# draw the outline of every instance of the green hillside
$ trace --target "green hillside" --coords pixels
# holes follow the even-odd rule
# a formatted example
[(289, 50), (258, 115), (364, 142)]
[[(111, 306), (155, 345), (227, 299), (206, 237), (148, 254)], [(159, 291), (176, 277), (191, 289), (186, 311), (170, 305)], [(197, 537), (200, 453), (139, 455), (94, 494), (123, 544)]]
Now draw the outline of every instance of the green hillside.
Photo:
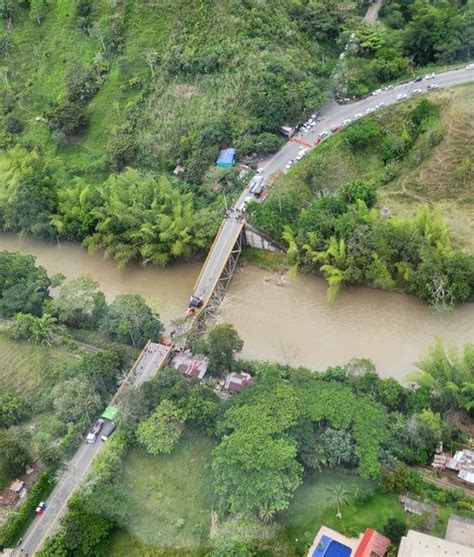
[(342, 284), (355, 284), (414, 293), (439, 308), (472, 298), (474, 279), (474, 249), (472, 229), (474, 172), (472, 157), (466, 148), (472, 141), (473, 86), (465, 86), (409, 101), (353, 123), (310, 152), (304, 160), (278, 179), (265, 204), (249, 207), (258, 226), (289, 247), (288, 254), (294, 265), (307, 270), (321, 272), (329, 282), (328, 297), (333, 300)]
[[(266, 2), (164, 0), (160, 2), (100, 1), (92, 2), (64, 0), (49, 2), (39, 23), (24, 7), (14, 13), (7, 58), (3, 102), (15, 104), (11, 117), (18, 118), (25, 129), (20, 136), (22, 141), (47, 146), (58, 145), (58, 152), (73, 172), (99, 177), (111, 167), (133, 162), (141, 167), (169, 169), (192, 150), (200, 151), (191, 162), (213, 159), (220, 145), (233, 142), (243, 151), (273, 149), (278, 143), (278, 137), (262, 137), (262, 133), (274, 133), (285, 120), (296, 121), (305, 106), (318, 106), (327, 87), (327, 78), (338, 47), (334, 42), (329, 46), (301, 31), (300, 22), (292, 4), (281, 0)], [(66, 137), (59, 132), (51, 134), (47, 122), (36, 122), (35, 117), (43, 117), (50, 122), (56, 109), (72, 91), (74, 96), (86, 101), (85, 112), (89, 123), (81, 133)], [(205, 150), (212, 149), (212, 157)]]

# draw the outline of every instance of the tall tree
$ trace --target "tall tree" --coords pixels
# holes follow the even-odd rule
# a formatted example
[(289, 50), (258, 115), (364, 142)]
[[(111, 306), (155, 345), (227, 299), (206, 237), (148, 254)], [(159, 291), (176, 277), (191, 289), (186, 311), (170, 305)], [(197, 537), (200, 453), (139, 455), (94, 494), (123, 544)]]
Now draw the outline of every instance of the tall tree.
[(230, 371), (235, 362), (235, 355), (241, 351), (243, 346), (243, 342), (236, 331), (231, 324), (224, 323), (216, 326), (208, 335), (208, 349), (210, 361), (210, 368), (213, 374), (220, 375), (226, 371)]
[(145, 447), (150, 454), (157, 455), (163, 453), (170, 453), (177, 443), (181, 435), (183, 429), (182, 414), (176, 406), (169, 400), (163, 400), (159, 405), (156, 410), (149, 418), (138, 425), (137, 432), (138, 439)]
[(326, 488), (329, 493), (330, 493), (336, 504), (336, 518), (342, 518), (342, 511), (341, 513), (342, 506), (348, 504), (351, 493), (344, 488), (343, 484), (338, 484), (334, 486)]
[(72, 327), (95, 328), (105, 312), (107, 305), (105, 299), (105, 295), (98, 289), (100, 284), (89, 276), (82, 276), (70, 280), (64, 283), (61, 287), (58, 294), (51, 303), (50, 308), (58, 318), (60, 322)]
[(134, 259), (161, 265), (165, 265), (175, 258), (189, 256), (198, 248), (203, 247), (195, 242), (194, 237), (195, 220), (192, 201), (192, 194), (183, 194), (173, 187), (170, 180), (163, 176), (157, 179), (150, 174), (144, 175), (133, 169), (126, 169), (123, 173), (111, 175), (100, 190), (101, 201), (98, 207), (92, 211), (97, 221), (95, 233), (86, 239), (86, 244), (91, 251), (104, 246), (107, 254), (117, 261), (121, 268)]
[(145, 302), (142, 296), (135, 294), (124, 294), (116, 297), (101, 321), (100, 326), (103, 332), (107, 334), (113, 339), (123, 343), (132, 344), (135, 348), (140, 348), (144, 346), (148, 340), (159, 340), (163, 329), (162, 325), (159, 319), (159, 315), (152, 310)]
[(44, 268), (35, 265), (35, 257), (28, 255), (23, 255), (17, 252), (0, 251), (0, 315), (10, 317), (19, 312), (29, 313), (35, 315), (40, 315), (44, 301), (49, 298), (49, 289), (51, 282)]

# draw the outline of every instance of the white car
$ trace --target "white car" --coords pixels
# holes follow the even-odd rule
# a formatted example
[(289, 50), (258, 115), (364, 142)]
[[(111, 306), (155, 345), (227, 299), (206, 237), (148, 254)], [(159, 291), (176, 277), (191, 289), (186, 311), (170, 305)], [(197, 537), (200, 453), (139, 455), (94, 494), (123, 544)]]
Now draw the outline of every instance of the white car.
[(418, 88), (416, 89), (414, 89), (411, 94), (413, 96), (415, 96), (422, 93), (422, 90)]
[(383, 101), (379, 103), (375, 106), (375, 109), (379, 109), (383, 107), (384, 105), (385, 107), (385, 103)]
[(286, 164), (285, 169), (289, 170), (293, 164), (294, 162), (293, 158), (292, 160), (291, 160)]
[(322, 131), (319, 135), (320, 138), (323, 139), (329, 135), (330, 134), (326, 131)]
[(357, 113), (353, 116), (353, 120), (356, 120), (362, 117), (363, 116), (362, 113)]
[(304, 148), (300, 150), (296, 158), (297, 161), (301, 160), (306, 154), (308, 150), (307, 148)]
[(352, 119), (350, 118), (346, 119), (342, 121), (342, 126), (347, 126), (352, 123)]
[(427, 80), (434, 79), (436, 75), (435, 73), (430, 73), (425, 76), (426, 81)]
[(466, 67), (467, 70), (474, 70), (474, 63), (470, 63), (472, 64), (468, 64)]
[(407, 99), (407, 94), (405, 93), (400, 93), (402, 94), (397, 94), (396, 98), (398, 102), (402, 100)]
[(367, 108), (365, 112), (367, 113), (365, 114), (370, 114), (374, 112), (375, 112), (375, 108), (371, 107)]
[(431, 84), (427, 86), (427, 90), (431, 90), (438, 89), (439, 87), (439, 85), (435, 84)]
[(376, 96), (382, 93), (382, 90), (380, 89), (376, 89), (376, 90), (372, 92), (372, 96)]

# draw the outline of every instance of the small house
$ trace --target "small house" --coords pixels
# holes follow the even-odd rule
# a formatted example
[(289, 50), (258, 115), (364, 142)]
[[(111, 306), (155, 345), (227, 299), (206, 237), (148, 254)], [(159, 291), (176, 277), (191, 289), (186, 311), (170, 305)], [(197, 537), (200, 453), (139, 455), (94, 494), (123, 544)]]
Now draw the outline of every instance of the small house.
[(464, 450), (456, 452), (453, 458), (450, 458), (446, 465), (447, 468), (458, 472), (458, 477), (467, 483), (474, 485), (474, 450)]
[(232, 168), (235, 163), (235, 156), (236, 152), (234, 148), (228, 148), (220, 151), (219, 156), (216, 162), (216, 165), (221, 168)]
[(18, 479), (17, 479), (11, 483), (9, 487), (5, 488), (0, 494), (0, 506), (7, 507), (14, 505), (20, 497), (24, 488), (24, 482)]
[(228, 374), (225, 380), (224, 389), (230, 393), (239, 393), (253, 383), (253, 379), (251, 375), (245, 372), (239, 373), (234, 372)]
[(172, 359), (171, 366), (173, 367), (185, 375), (196, 378), (200, 380), (204, 379), (209, 365), (209, 359), (203, 354), (194, 355), (190, 352), (177, 352)]

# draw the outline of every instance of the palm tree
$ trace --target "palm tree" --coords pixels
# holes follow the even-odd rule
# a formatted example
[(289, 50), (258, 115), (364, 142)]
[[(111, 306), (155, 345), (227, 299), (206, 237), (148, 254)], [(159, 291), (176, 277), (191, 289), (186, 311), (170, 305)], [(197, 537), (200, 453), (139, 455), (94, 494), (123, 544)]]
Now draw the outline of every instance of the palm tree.
[(34, 318), (31, 322), (31, 338), (36, 343), (51, 346), (56, 333), (58, 332), (57, 319), (48, 314), (44, 314), (43, 316)]
[(332, 496), (335, 500), (337, 509), (336, 517), (342, 518), (341, 508), (344, 504), (348, 504), (351, 492), (345, 490), (343, 484), (338, 484), (333, 487), (326, 488), (327, 490)]
[(259, 517), (265, 524), (269, 524), (274, 520), (275, 516), (275, 510), (267, 504), (259, 510)]

